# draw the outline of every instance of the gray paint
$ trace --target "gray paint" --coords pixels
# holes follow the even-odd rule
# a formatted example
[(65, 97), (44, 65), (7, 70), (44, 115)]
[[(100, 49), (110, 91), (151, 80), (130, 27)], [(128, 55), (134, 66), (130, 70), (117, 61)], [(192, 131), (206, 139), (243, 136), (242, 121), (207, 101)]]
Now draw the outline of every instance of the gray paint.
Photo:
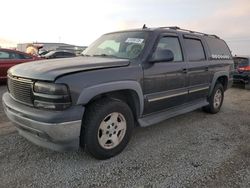
[(139, 108), (140, 114), (141, 115), (142, 115), (144, 107), (144, 103), (143, 94), (141, 87), (139, 83), (135, 81), (116, 81), (118, 82), (113, 82), (100, 84), (96, 85), (83, 89), (78, 99), (77, 104), (82, 104), (84, 105), (88, 103), (93, 97), (93, 96), (97, 96), (97, 95), (109, 92), (123, 90), (132, 90), (136, 92), (139, 99), (140, 109)]
[(81, 120), (84, 113), (85, 108), (81, 105), (75, 105), (63, 111), (48, 111), (31, 107), (20, 103), (13, 100), (9, 93), (4, 93), (2, 99), (4, 107), (8, 109), (11, 109), (13, 112), (22, 114), (24, 117), (35, 120), (40, 122), (54, 124), (58, 123), (74, 121)]
[[(155, 29), (144, 29), (143, 31), (148, 32), (149, 37), (145, 44), (143, 52), (138, 58), (130, 61), (122, 59), (94, 57), (83, 57), (63, 59), (57, 59), (28, 63), (16, 66), (10, 69), (9, 73), (16, 77), (28, 78), (34, 81), (39, 80), (66, 84), (70, 91), (72, 103), (72, 107), (64, 111), (56, 112), (35, 109), (16, 102), (12, 98), (7, 99), (7, 94), (3, 97), (4, 106), (14, 110), (17, 114), (27, 116), (34, 120), (42, 122), (50, 121), (59, 121), (61, 116), (61, 121), (69, 120), (67, 116), (70, 114), (70, 120), (78, 120), (83, 117), (84, 107), (88, 102), (96, 96), (104, 93), (121, 90), (130, 90), (135, 91), (139, 99), (140, 115), (137, 120), (141, 126), (147, 126), (164, 120), (171, 117), (197, 109), (208, 104), (207, 98), (211, 93), (217, 80), (221, 76), (226, 76), (230, 82), (232, 78), (232, 69), (233, 63), (232, 59), (211, 59), (210, 49), (206, 43), (206, 37), (215, 37), (177, 29), (171, 29), (157, 28)], [(153, 63), (149, 61), (156, 47), (158, 41), (161, 37), (166, 35), (177, 36), (180, 42), (183, 55), (183, 62), (165, 62)], [(191, 37), (199, 38), (203, 43), (206, 59), (201, 61), (192, 62), (188, 60), (188, 56), (183, 36), (187, 34)], [(38, 143), (36, 139), (32, 141), (44, 146), (43, 143)], [(210, 87), (210, 90), (206, 88)]]
[[(86, 88), (89, 88), (97, 85), (101, 86), (104, 84), (110, 83), (127, 81), (136, 82), (140, 87), (141, 88), (142, 83), (143, 71), (140, 65), (132, 63), (128, 66), (124, 67), (117, 67), (106, 69), (101, 69), (93, 71), (88, 71), (80, 72), (73, 74), (69, 74), (59, 78), (56, 81), (56, 83), (64, 83), (68, 85), (70, 90), (73, 105), (77, 105), (80, 96)], [(133, 90), (133, 88), (134, 87), (130, 88), (125, 87), (125, 88)], [(92, 93), (95, 94), (91, 97), (96, 97), (96, 94)], [(104, 90), (101, 87), (100, 90)]]
[(7, 116), (14, 124), (21, 135), (36, 144), (47, 148), (60, 151), (71, 150), (75, 150), (79, 148), (79, 139), (81, 127), (81, 122), (82, 116), (84, 112), (84, 107), (78, 108), (74, 108), (75, 110), (73, 116), (81, 115), (79, 117), (74, 117), (75, 120), (72, 120), (71, 110), (60, 113), (60, 122), (57, 118), (59, 113), (51, 111), (49, 112), (39, 111), (30, 107), (22, 109), (14, 108), (18, 106), (26, 107), (17, 103), (13, 106), (13, 101), (10, 97), (8, 93), (5, 93), (3, 97), (4, 103), (4, 109)]
[(139, 125), (142, 127), (146, 127), (154, 124), (159, 123), (165, 120), (185, 113), (190, 112), (194, 110), (202, 107), (208, 105), (208, 102), (204, 99), (202, 100), (197, 100), (191, 103), (189, 103), (170, 109), (172, 110), (167, 110), (162, 112), (149, 115), (138, 119)]
[(229, 72), (225, 71), (220, 71), (215, 73), (214, 73), (212, 82), (210, 87), (209, 94), (208, 93), (209, 97), (212, 93), (214, 87), (219, 77), (226, 76), (229, 81)]
[(36, 61), (23, 64), (20, 64), (13, 67), (8, 71), (9, 74), (14, 75), (18, 77), (26, 77), (24, 78), (39, 80), (54, 81), (57, 77), (62, 76), (66, 74), (71, 74), (75, 72), (91, 70), (108, 68), (124, 66), (130, 65), (128, 60), (120, 59), (109, 58), (91, 57), (85, 57), (81, 56), (83, 57), (66, 58), (61, 59), (43, 60)]

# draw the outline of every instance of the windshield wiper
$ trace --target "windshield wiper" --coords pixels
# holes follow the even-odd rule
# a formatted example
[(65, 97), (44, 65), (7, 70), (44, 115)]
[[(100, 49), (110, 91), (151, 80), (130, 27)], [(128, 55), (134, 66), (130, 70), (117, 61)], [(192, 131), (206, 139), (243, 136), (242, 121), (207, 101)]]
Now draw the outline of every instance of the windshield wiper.
[(111, 57), (118, 58), (116, 56), (107, 54), (95, 54), (92, 56), (97, 57), (99, 56), (100, 57)]

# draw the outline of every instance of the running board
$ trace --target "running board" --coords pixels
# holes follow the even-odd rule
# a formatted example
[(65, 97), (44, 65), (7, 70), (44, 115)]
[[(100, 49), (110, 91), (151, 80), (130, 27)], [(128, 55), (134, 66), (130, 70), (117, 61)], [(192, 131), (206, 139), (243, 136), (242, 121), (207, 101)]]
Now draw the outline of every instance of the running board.
[(138, 122), (141, 127), (145, 127), (162, 122), (163, 121), (172, 117), (173, 117), (189, 112), (193, 111), (197, 109), (208, 105), (209, 103), (206, 101), (208, 100), (201, 100), (194, 102), (185, 104), (177, 107), (175, 108), (170, 109), (166, 111), (150, 115), (147, 115), (143, 117), (138, 119)]

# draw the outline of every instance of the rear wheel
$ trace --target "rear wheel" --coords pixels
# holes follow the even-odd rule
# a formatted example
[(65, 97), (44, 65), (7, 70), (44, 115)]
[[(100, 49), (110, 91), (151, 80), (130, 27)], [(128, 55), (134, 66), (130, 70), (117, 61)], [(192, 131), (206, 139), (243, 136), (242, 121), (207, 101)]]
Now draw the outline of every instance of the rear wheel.
[(210, 113), (214, 114), (219, 112), (221, 107), (223, 103), (224, 97), (224, 89), (222, 84), (218, 82), (215, 86), (210, 97), (208, 99), (209, 105), (204, 107), (203, 110), (209, 113)]
[(87, 110), (83, 120), (83, 126), (81, 134), (81, 140), (84, 140), (84, 144), (89, 153), (98, 159), (107, 159), (114, 156), (118, 154), (125, 148), (129, 141), (131, 136), (134, 124), (133, 115), (131, 110), (127, 104), (121, 101), (110, 99), (105, 99), (92, 103)]

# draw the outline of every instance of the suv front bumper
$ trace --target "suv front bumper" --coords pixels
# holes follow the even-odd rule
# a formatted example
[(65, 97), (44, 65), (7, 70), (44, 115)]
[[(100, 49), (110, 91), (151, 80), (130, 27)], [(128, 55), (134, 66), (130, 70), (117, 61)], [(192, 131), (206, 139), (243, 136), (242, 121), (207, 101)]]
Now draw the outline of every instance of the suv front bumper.
[(75, 106), (68, 109), (64, 111), (47, 111), (27, 106), (19, 103), (12, 99), (8, 92), (3, 95), (3, 104), (5, 112), (8, 117), (14, 124), (17, 128), (20, 134), (32, 142), (40, 146), (54, 150), (61, 151), (72, 150), (76, 150), (79, 148), (81, 125), (81, 120), (83, 116), (84, 111), (84, 107), (80, 106)]

